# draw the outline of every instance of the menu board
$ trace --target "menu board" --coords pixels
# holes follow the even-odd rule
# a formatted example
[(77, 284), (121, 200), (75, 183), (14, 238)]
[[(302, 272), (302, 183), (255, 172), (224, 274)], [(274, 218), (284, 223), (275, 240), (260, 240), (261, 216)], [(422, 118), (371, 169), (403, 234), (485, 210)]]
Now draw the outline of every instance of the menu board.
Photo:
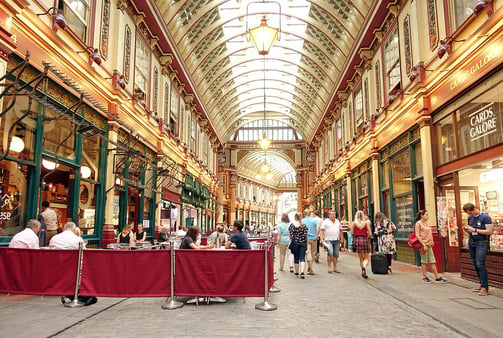
[(395, 214), (397, 230), (395, 233), (395, 238), (407, 239), (410, 234), (414, 231), (414, 221), (413, 202), (412, 195), (408, 195), (395, 198)]

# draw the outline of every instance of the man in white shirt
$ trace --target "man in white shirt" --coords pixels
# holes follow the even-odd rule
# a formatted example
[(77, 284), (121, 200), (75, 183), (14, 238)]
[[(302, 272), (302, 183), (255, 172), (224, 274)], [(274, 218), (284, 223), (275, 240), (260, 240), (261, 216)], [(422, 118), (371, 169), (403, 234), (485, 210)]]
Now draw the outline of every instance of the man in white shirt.
[(83, 243), (83, 238), (76, 234), (78, 230), (77, 225), (73, 222), (67, 222), (64, 227), (64, 231), (63, 232), (52, 237), (50, 241), (49, 247), (52, 249), (79, 249), (79, 243)]
[(37, 235), (40, 229), (40, 222), (33, 219), (28, 221), (25, 229), (14, 236), (9, 244), (9, 248), (22, 248), (39, 249), (39, 239)]
[[(336, 213), (334, 210), (330, 210), (329, 214), (329, 218), (323, 221), (320, 227), (321, 233), (320, 237), (322, 246), (326, 247), (328, 251), (327, 253), (328, 273), (334, 272), (338, 273), (341, 272), (337, 270), (337, 258), (339, 257), (339, 253), (340, 241), (344, 242), (342, 227), (340, 222), (336, 218)], [(331, 269), (333, 264), (333, 270)]]

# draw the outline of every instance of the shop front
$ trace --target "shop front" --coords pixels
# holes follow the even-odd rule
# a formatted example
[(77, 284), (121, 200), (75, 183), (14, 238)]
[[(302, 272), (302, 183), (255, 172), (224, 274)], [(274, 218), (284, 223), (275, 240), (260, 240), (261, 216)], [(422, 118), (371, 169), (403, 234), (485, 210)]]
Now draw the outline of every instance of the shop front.
[(499, 72), (487, 79), (481, 84), (473, 88), (460, 98), (435, 115), (434, 121), (436, 140), (437, 166), (436, 171), (438, 184), (437, 195), (438, 222), (440, 233), (445, 237), (444, 242), (445, 254), (447, 258), (446, 268), (450, 271), (461, 271), (463, 278), (477, 280), (467, 249), (468, 235), (463, 229), (463, 225), (467, 223), (467, 215), (461, 211), (464, 204), (469, 202), (475, 204), (480, 211), (486, 213), (492, 218), (494, 232), (490, 239), (490, 248), (487, 260), (490, 282), (493, 285), (503, 286), (503, 273), (500, 267), (503, 262), (503, 236), (501, 223), (503, 219), (503, 155), (503, 94), (503, 74)]
[[(396, 260), (412, 264), (419, 264), (419, 258), (414, 251), (407, 244), (408, 236), (414, 232), (415, 216), (418, 210), (424, 209), (425, 203), (423, 173), (423, 163), (421, 155), (421, 144), (419, 128), (404, 133), (388, 146), (380, 151), (380, 191), (381, 211), (394, 222), (397, 228), (395, 235), (397, 250)], [(365, 203), (365, 195), (366, 191), (360, 191), (360, 203)], [(436, 257), (441, 257), (440, 252), (435, 252)], [(433, 213), (434, 210), (427, 210)], [(439, 239), (434, 234), (434, 238)]]

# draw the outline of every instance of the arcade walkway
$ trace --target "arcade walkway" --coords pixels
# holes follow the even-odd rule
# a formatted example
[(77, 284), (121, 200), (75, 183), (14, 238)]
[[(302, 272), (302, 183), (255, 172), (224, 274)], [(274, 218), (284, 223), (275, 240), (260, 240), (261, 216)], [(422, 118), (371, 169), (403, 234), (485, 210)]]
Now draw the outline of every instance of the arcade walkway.
[(316, 276), (306, 276), (305, 280), (296, 279), (288, 272), (277, 272), (279, 279), (275, 285), (282, 289), (280, 293), (271, 294), (270, 302), (278, 305), (278, 310), (270, 312), (255, 311), (254, 305), (261, 302), (262, 298), (231, 299), (225, 304), (187, 305), (177, 310), (162, 310), (163, 298), (100, 298), (97, 304), (87, 307), (71, 309), (62, 306), (58, 297), (27, 297), (16, 295), (0, 295), (0, 336), (5, 337), (194, 337), (380, 337), (388, 336), (397, 337), (501, 337), (501, 317), (503, 313), (503, 290), (491, 289), (489, 297), (481, 297), (469, 290), (476, 284), (462, 280), (455, 274), (445, 276), (452, 282), (446, 285), (422, 283), (419, 268), (394, 262), (393, 275), (369, 275), (369, 280), (363, 280), (359, 275), (358, 259), (355, 255), (344, 252), (341, 256), (340, 266), (341, 274), (326, 274), (325, 256), (315, 267)]

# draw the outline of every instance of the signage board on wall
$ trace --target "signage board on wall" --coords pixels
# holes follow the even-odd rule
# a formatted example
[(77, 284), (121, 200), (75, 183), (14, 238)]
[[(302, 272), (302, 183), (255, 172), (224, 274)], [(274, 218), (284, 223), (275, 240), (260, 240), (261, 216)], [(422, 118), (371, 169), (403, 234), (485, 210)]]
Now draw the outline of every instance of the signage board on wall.
[(414, 219), (413, 202), (412, 195), (408, 195), (395, 198), (395, 211), (397, 230), (395, 236), (397, 238), (407, 238), (414, 230)]

